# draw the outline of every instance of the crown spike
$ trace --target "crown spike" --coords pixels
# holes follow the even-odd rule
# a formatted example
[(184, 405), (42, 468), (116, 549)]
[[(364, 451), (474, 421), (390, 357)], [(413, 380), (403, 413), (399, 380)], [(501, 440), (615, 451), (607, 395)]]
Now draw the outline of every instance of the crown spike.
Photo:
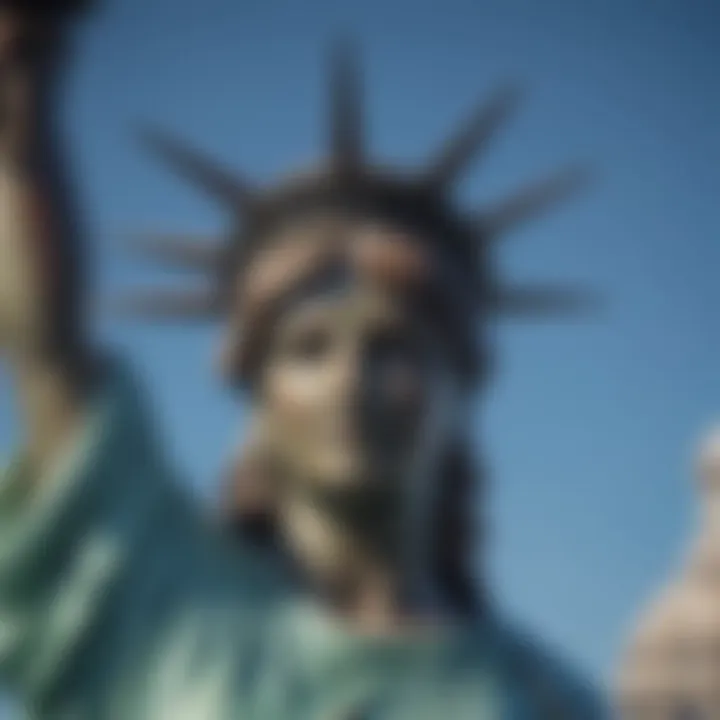
[(219, 268), (226, 249), (218, 243), (211, 244), (204, 238), (187, 236), (167, 235), (134, 235), (129, 238), (127, 249), (134, 254), (142, 256), (147, 259), (174, 269), (204, 272), (209, 274), (215, 272)]
[(193, 148), (161, 129), (145, 125), (139, 132), (142, 144), (175, 172), (201, 187), (206, 193), (235, 210), (240, 209), (246, 211), (251, 210), (256, 194), (249, 184)]
[(470, 117), (444, 145), (425, 173), (426, 180), (428, 184), (439, 189), (446, 189), (455, 182), (475, 156), (482, 151), (500, 126), (515, 108), (519, 99), (519, 92), (517, 88), (508, 86), (500, 89), (491, 97), (490, 101), (480, 105)]
[(361, 82), (358, 59), (355, 49), (348, 39), (336, 43), (331, 54), (330, 75), (330, 141), (331, 161), (335, 170), (341, 172), (352, 171), (361, 167), (363, 160), (363, 116)]
[(150, 289), (141, 291), (136, 291), (111, 302), (111, 309), (117, 314), (156, 321), (204, 321), (216, 319), (222, 314), (217, 293), (209, 289), (192, 290), (188, 289)]
[(520, 285), (500, 290), (496, 295), (494, 302), (497, 313), (502, 316), (518, 318), (538, 318), (552, 316), (584, 313), (596, 307), (598, 299), (585, 290), (569, 287), (542, 285)]
[(556, 172), (542, 180), (528, 185), (511, 197), (478, 214), (477, 224), (484, 237), (495, 238), (501, 236), (527, 221), (540, 216), (551, 209), (551, 207), (565, 200), (586, 188), (592, 178), (588, 169), (582, 166), (572, 166)]

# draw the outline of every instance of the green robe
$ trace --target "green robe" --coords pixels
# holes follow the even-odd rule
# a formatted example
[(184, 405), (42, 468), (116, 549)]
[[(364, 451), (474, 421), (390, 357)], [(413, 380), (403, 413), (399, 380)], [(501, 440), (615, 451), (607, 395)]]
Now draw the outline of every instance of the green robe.
[(594, 694), (515, 630), (494, 617), (437, 636), (384, 640), (355, 636), (296, 593), (257, 551), (227, 546), (176, 482), (176, 475), (157, 438), (139, 385), (125, 367), (113, 365), (76, 439), (50, 476), (33, 483), (18, 460), (3, 476), (0, 486), (0, 677), (36, 718), (146, 720), (437, 720), (521, 720), (534, 718), (591, 720), (605, 716)]

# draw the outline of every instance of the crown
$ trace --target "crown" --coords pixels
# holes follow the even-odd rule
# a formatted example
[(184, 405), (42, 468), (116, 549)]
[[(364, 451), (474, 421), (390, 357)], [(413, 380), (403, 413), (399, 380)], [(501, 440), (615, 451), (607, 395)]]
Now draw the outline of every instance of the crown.
[(589, 175), (583, 167), (569, 166), (525, 187), (497, 204), (474, 212), (462, 212), (452, 204), (452, 189), (474, 158), (481, 153), (516, 106), (519, 92), (512, 88), (501, 88), (469, 116), (420, 171), (411, 172), (384, 167), (368, 162), (364, 135), (360, 75), (354, 49), (346, 43), (335, 46), (330, 65), (329, 157), (318, 169), (264, 189), (165, 131), (153, 126), (141, 130), (143, 146), (170, 168), (229, 210), (234, 223), (226, 238), (215, 241), (190, 236), (162, 235), (134, 237), (130, 248), (142, 257), (171, 269), (197, 272), (212, 280), (206, 290), (154, 290), (133, 293), (119, 303), (124, 312), (154, 320), (203, 320), (221, 317), (229, 311), (229, 287), (260, 249), (273, 227), (313, 210), (331, 208), (355, 210), (425, 230), (424, 236), (434, 239), (435, 252), (466, 273), (466, 280), (477, 285), (493, 314), (536, 317), (574, 311), (587, 305), (588, 295), (576, 288), (545, 285), (499, 286), (488, 271), (489, 252), (497, 241), (519, 225), (539, 215), (586, 185)]

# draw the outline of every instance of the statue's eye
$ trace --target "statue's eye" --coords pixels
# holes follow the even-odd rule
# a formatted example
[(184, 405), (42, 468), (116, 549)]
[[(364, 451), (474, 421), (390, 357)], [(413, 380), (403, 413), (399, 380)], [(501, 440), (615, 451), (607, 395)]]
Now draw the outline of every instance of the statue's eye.
[(387, 329), (374, 334), (368, 345), (368, 353), (374, 362), (391, 366), (396, 368), (413, 366), (421, 362), (422, 350), (418, 341), (409, 334), (397, 329)]
[(318, 359), (324, 356), (329, 350), (332, 343), (332, 339), (330, 333), (324, 328), (317, 327), (315, 328), (308, 328), (296, 334), (289, 343), (288, 349), (288, 353), (292, 358), (304, 361), (309, 361)]

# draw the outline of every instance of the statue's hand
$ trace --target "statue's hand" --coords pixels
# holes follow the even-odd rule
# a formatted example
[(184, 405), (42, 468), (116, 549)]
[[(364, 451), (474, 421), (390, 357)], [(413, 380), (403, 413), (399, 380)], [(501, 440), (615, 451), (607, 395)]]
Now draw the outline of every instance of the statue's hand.
[(36, 152), (43, 139), (42, 135), (53, 111), (50, 101), (53, 92), (60, 55), (60, 45), (62, 22), (51, 16), (14, 9), (4, 4), (0, 1), (0, 158), (4, 162), (16, 161), (23, 163), (33, 160), (32, 153)]
[(58, 206), (54, 175), (51, 129), (55, 109), (51, 100), (55, 90), (62, 22), (57, 17), (16, 7), (24, 3), (8, 3), (0, 1), (0, 350), (23, 350), (41, 342), (47, 329), (50, 308), (55, 300), (52, 287), (61, 249), (60, 227), (62, 211)]

